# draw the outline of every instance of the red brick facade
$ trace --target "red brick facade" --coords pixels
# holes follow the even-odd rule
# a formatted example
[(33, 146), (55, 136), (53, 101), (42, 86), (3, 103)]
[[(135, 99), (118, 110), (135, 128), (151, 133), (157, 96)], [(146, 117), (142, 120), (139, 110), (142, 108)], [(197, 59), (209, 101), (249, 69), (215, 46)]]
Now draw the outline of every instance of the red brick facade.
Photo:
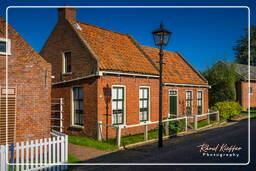
[[(104, 88), (118, 85), (123, 86), (125, 91), (124, 100), (124, 125), (140, 124), (139, 115), (139, 90), (140, 86), (147, 86), (150, 90), (149, 121), (158, 121), (159, 84), (157, 67), (152, 59), (146, 55), (136, 42), (124, 34), (114, 32), (78, 22), (81, 28), (82, 26), (82, 31), (75, 27), (76, 22), (74, 19), (74, 11), (67, 12), (68, 16), (72, 14), (72, 20), (65, 20), (70, 17), (59, 18), (59, 20), (40, 53), (48, 62), (52, 64), (54, 78), (53, 81), (52, 98), (64, 98), (64, 132), (74, 135), (83, 135), (96, 138), (97, 132), (97, 124), (100, 120), (104, 123), (112, 124), (112, 102), (110, 101), (107, 112), (104, 94)], [(186, 65), (186, 72), (191, 72), (188, 78), (196, 77), (202, 85), (195, 85), (194, 82), (189, 83), (190, 79), (186, 79), (187, 86), (179, 85), (165, 86), (163, 100), (163, 117), (167, 119), (169, 110), (169, 102), (168, 91), (174, 89), (178, 91), (178, 114), (185, 114), (184, 104), (185, 106), (186, 91), (191, 90), (193, 95), (192, 99), (193, 115), (197, 114), (197, 90), (203, 90), (203, 113), (208, 112), (208, 83), (190, 66), (186, 62), (179, 62), (175, 66), (176, 69), (182, 68), (181, 63)], [(73, 87), (83, 87), (83, 126), (74, 126), (73, 121), (73, 102), (72, 91)], [(67, 74), (62, 74), (63, 66), (63, 52), (67, 51), (71, 52), (71, 64), (72, 72)], [(124, 130), (121, 135), (126, 135), (139, 133), (143, 131), (143, 127), (139, 127)], [(115, 132), (109, 127), (109, 137), (114, 136)], [(106, 130), (104, 126), (102, 134), (106, 135)], [(104, 40), (109, 37), (109, 42)], [(179, 57), (178, 60), (184, 60)]]
[(241, 81), (243, 80), (236, 82), (236, 87), (237, 99), (238, 101), (241, 105), (243, 109), (243, 110), (247, 110), (249, 107), (249, 94), (250, 96), (250, 107), (252, 108), (256, 108), (256, 82), (251, 82), (250, 85), (252, 91), (253, 92), (249, 93), (249, 85), (248, 81)]
[[(8, 57), (8, 87), (14, 87), (16, 92), (16, 97), (15, 130), (15, 136), (14, 138), (17, 142), (41, 138), (46, 138), (50, 137), (50, 119), (51, 111), (50, 107), (51, 101), (51, 65), (44, 60), (12, 27), (8, 25), (8, 37), (11, 43), (11, 53)], [(6, 55), (0, 55), (0, 87), (6, 87)], [(0, 36), (3, 40), (5, 37), (5, 21), (0, 17)]]

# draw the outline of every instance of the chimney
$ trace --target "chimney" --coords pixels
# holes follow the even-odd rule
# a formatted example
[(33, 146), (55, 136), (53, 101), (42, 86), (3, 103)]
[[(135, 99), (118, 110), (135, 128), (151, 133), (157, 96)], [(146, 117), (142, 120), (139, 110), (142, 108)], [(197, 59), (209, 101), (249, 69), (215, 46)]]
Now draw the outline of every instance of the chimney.
[(72, 23), (76, 22), (76, 10), (75, 8), (71, 8), (68, 7), (64, 8), (58, 8), (58, 18), (60, 22), (61, 20), (65, 19), (71, 22)]

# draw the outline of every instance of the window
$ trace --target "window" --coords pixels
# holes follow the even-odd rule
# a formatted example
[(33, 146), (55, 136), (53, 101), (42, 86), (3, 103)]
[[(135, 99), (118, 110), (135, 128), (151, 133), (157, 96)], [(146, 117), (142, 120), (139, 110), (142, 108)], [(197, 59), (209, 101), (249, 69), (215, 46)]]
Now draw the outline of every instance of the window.
[(198, 111), (198, 115), (202, 114), (202, 108), (203, 104), (201, 103), (203, 103), (202, 98), (203, 100), (203, 92), (202, 91), (198, 91), (197, 94), (197, 101)]
[(65, 52), (63, 56), (63, 73), (70, 73), (71, 71), (71, 52)]
[(139, 91), (139, 101), (140, 113), (139, 118), (141, 122), (144, 121), (148, 121), (149, 117), (149, 88), (140, 88)]
[(0, 41), (0, 52), (5, 53), (6, 53), (6, 41)]
[(249, 87), (249, 94), (252, 94), (253, 92), (253, 87)]
[(5, 38), (0, 38), (0, 54), (4, 55), (8, 54), (6, 55), (11, 55), (11, 50), (10, 52), (11, 48), (11, 43), (10, 39), (6, 40)]
[(83, 101), (83, 88), (81, 87), (74, 87), (73, 90), (73, 111), (74, 125), (78, 125), (83, 126), (84, 117), (83, 116), (83, 108), (84, 110)]
[(124, 122), (124, 87), (113, 87), (112, 92), (112, 123), (115, 124), (123, 124)]
[(191, 115), (192, 113), (192, 91), (187, 91), (186, 94), (186, 113), (187, 115)]

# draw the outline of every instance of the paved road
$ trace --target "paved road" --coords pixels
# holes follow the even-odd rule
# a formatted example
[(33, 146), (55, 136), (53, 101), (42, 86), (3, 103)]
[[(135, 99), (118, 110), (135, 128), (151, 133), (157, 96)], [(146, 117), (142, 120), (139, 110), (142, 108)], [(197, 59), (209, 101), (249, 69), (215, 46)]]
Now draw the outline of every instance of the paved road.
[[(204, 131), (181, 137), (170, 138), (164, 142), (164, 147), (161, 149), (157, 148), (157, 143), (147, 145), (135, 148), (135, 149), (124, 150), (99, 157), (85, 162), (86, 163), (160, 163), (248, 163), (248, 123), (246, 119), (230, 126), (212, 129), (213, 130)], [(74, 166), (68, 169), (72, 171), (93, 170), (160, 170), (197, 170), (205, 170), (200, 166), (160, 166), (120, 166), (117, 165), (113, 166)], [(226, 144), (230, 147), (232, 146), (241, 147), (240, 151), (226, 152), (219, 152), (220, 146), (218, 148), (216, 152), (212, 151), (206, 152), (204, 157), (198, 146), (203, 144), (209, 144), (210, 147), (214, 147), (218, 144)], [(251, 170), (255, 166), (255, 145), (251, 150), (252, 155), (251, 157), (253, 161), (249, 166), (243, 166), (243, 167), (232, 165), (227, 167), (225, 166), (207, 166), (207, 170), (215, 170), (219, 168), (230, 170)], [(251, 139), (252, 145), (254, 144), (256, 139), (255, 137), (256, 123), (255, 119), (251, 121)], [(221, 156), (206, 156), (206, 153), (218, 155), (231, 154), (237, 155), (231, 157)]]

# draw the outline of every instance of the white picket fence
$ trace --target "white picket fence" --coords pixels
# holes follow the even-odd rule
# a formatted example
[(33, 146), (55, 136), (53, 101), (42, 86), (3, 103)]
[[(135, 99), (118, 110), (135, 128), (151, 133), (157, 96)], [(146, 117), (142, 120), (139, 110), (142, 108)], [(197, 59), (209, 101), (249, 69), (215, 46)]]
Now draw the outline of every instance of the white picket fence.
[[(63, 134), (59, 135), (55, 132), (51, 134), (54, 135), (52, 138), (47, 138), (33, 141), (28, 141), (24, 142), (16, 143), (14, 147), (14, 161), (15, 162), (11, 163), (10, 156), (11, 156), (10, 147), (6, 146), (1, 146), (0, 157), (1, 171), (8, 171), (8, 167), (10, 170), (21, 171), (46, 170), (65, 170), (67, 165), (62, 165), (68, 162), (68, 136)], [(9, 165), (6, 164), (8, 160)]]

